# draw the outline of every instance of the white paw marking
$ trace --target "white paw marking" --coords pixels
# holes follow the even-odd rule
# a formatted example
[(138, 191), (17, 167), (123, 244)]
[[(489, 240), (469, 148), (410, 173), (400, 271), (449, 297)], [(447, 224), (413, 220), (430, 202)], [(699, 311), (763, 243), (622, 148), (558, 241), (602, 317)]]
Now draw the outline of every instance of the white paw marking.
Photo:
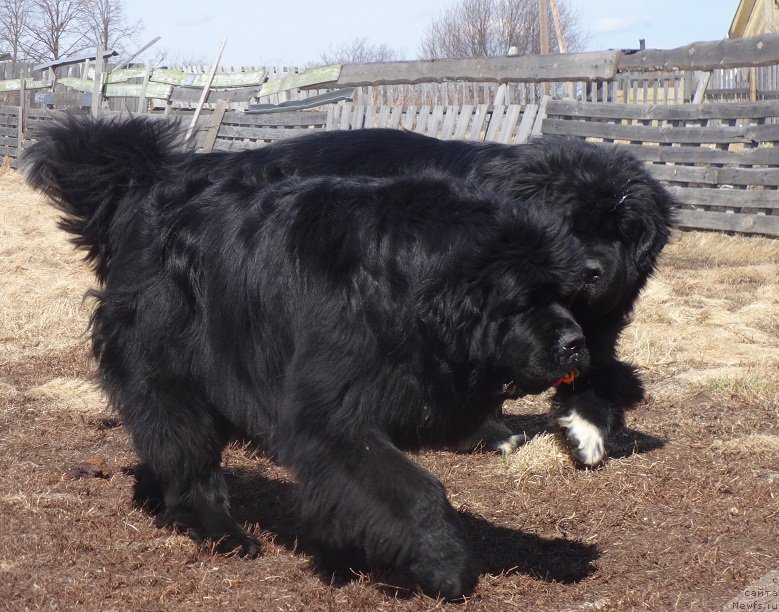
[(580, 416), (573, 410), (569, 415), (557, 419), (558, 424), (565, 429), (565, 433), (568, 440), (573, 446), (571, 451), (575, 459), (584, 465), (593, 466), (601, 462), (605, 453), (605, 442), (601, 431), (594, 425)]
[(529, 438), (524, 434), (517, 434), (512, 436), (501, 442), (496, 444), (495, 449), (504, 455), (508, 455), (527, 442)]

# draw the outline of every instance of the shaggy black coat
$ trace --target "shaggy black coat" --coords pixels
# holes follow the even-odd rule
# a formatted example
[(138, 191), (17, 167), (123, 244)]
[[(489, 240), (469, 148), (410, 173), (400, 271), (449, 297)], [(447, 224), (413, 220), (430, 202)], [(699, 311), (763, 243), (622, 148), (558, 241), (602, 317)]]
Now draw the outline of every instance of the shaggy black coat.
[(634, 156), (619, 146), (594, 144), (575, 138), (541, 137), (524, 146), (444, 141), (405, 131), (385, 129), (320, 132), (278, 142), (260, 149), (192, 156), (181, 161), (193, 172), (217, 181), (226, 174), (248, 185), (258, 185), (290, 176), (308, 176), (321, 174), (391, 176), (433, 167), (497, 193), (504, 201), (515, 203), (531, 199), (540, 201), (552, 215), (560, 218), (585, 247), (586, 277), (573, 308), (574, 315), (584, 330), (593, 363), (590, 373), (577, 379), (573, 385), (559, 385), (554, 400), (556, 421), (565, 429), (575, 458), (588, 466), (603, 460), (607, 435), (623, 424), (624, 411), (643, 399), (643, 386), (633, 366), (617, 360), (616, 344), (621, 333), (628, 324), (635, 301), (655, 267), (659, 254), (669, 239), (674, 200)]
[(584, 255), (559, 218), (534, 207), (497, 202), (495, 196), (448, 176), (413, 174), (387, 179), (319, 177), (255, 186), (230, 174), (221, 178), (194, 173), (174, 155), (172, 127), (140, 120), (113, 123), (71, 118), (44, 129), (21, 163), (29, 183), (49, 195), (64, 214), (62, 223), (93, 264), (100, 283), (92, 323), (93, 345), (103, 387), (129, 431), (142, 462), (136, 498), (158, 505), (164, 521), (252, 556), (260, 546), (229, 514), (227, 487), (219, 464), (223, 447), (233, 434), (247, 436), (295, 473), (298, 512), (310, 538), (328, 550), (350, 552), (372, 565), (404, 567), (427, 591), (453, 599), (471, 590), (479, 575), (465, 532), (440, 483), (400, 450), (455, 443), (478, 429), (506, 397), (540, 392), (573, 367), (587, 369), (589, 359), (581, 329), (565, 307), (579, 289)]

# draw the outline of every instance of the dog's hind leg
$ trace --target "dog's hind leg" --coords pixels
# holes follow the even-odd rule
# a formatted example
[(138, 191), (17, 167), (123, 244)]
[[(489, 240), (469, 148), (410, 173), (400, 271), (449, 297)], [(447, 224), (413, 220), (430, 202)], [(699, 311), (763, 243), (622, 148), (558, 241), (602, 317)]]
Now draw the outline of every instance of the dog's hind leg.
[(134, 411), (125, 403), (122, 412), (143, 465), (137, 470), (136, 503), (159, 510), (158, 523), (187, 532), (195, 541), (215, 543), (219, 552), (238, 550), (240, 554), (255, 556), (259, 551), (259, 544), (230, 516), (227, 486), (220, 465), (222, 451), (228, 439), (229, 430), (208, 407), (195, 398), (173, 397), (172, 393), (158, 393), (154, 396), (146, 395), (145, 402), (131, 404), (144, 406), (142, 410)]

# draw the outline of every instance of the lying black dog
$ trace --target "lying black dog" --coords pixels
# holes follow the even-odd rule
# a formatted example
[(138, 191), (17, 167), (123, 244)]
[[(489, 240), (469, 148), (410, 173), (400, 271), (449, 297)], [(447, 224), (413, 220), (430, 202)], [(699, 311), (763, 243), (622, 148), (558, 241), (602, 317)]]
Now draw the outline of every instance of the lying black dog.
[(203, 179), (173, 152), (174, 125), (137, 119), (115, 124), (73, 117), (45, 128), (21, 161), (28, 183), (48, 194), (64, 214), (62, 225), (87, 252), (101, 284), (92, 321), (93, 344), (103, 387), (122, 417), (142, 461), (137, 495), (162, 509), (162, 521), (253, 556), (260, 546), (229, 514), (228, 495), (220, 464), (222, 449), (233, 434), (246, 435), (295, 473), (298, 510), (310, 538), (327, 550), (355, 552), (370, 564), (406, 568), (425, 590), (455, 599), (473, 588), (479, 573), (461, 523), (441, 484), (399, 450), (447, 445), (473, 434), (508, 396), (541, 392), (572, 368), (587, 369), (589, 359), (581, 329), (564, 306), (579, 289), (584, 255), (559, 218), (530, 206), (498, 203), (493, 195), (450, 177), (423, 173), (387, 179), (335, 178), (290, 179), (257, 188), (232, 176)]
[[(586, 278), (572, 311), (584, 330), (592, 360), (592, 370), (572, 383), (559, 385), (554, 399), (556, 420), (566, 431), (575, 459), (586, 465), (595, 465), (604, 458), (606, 436), (623, 425), (624, 411), (643, 399), (643, 386), (633, 367), (616, 359), (616, 343), (628, 321), (637, 297), (655, 267), (659, 253), (667, 242), (674, 203), (668, 192), (648, 174), (642, 163), (620, 147), (588, 143), (578, 139), (542, 137), (526, 145), (512, 146), (489, 143), (476, 144), (459, 141), (444, 141), (400, 130), (374, 129), (336, 132), (320, 132), (249, 151), (190, 156), (187, 163), (192, 172), (219, 182), (225, 174), (248, 185), (259, 185), (288, 176), (321, 174), (391, 176), (432, 167), (486, 188), (513, 202), (540, 198), (552, 216), (560, 217), (584, 246), (586, 257)], [(475, 438), (484, 437), (492, 444), (512, 433), (491, 421)]]

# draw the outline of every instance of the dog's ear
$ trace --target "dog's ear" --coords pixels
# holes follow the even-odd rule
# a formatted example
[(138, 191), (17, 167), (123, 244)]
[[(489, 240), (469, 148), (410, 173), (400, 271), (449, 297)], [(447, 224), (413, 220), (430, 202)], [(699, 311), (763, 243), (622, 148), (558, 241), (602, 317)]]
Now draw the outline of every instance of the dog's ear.
[(634, 244), (634, 258), (637, 268), (643, 272), (650, 273), (654, 268), (656, 264), (658, 256), (670, 238), (669, 224), (667, 219), (656, 218), (648, 222), (641, 223), (639, 227), (634, 227), (635, 235), (638, 237)]
[(644, 270), (653, 268), (657, 255), (663, 247), (665, 241), (661, 239), (656, 230), (651, 223), (642, 228), (642, 232), (638, 240), (635, 245), (634, 257), (638, 268)]

